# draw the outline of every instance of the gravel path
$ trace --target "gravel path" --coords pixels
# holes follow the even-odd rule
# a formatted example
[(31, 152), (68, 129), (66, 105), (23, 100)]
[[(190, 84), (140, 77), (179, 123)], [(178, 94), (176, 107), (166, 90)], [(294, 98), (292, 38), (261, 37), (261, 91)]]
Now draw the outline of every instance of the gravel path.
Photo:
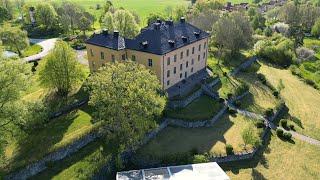
[(42, 52), (38, 53), (38, 54), (27, 57), (26, 56), (23, 60), (27, 62), (31, 62), (40, 60), (41, 59), (47, 55), (54, 47), (55, 43), (57, 40), (57, 38), (53, 38), (51, 39), (30, 39), (30, 43), (37, 44), (41, 46), (42, 48)]

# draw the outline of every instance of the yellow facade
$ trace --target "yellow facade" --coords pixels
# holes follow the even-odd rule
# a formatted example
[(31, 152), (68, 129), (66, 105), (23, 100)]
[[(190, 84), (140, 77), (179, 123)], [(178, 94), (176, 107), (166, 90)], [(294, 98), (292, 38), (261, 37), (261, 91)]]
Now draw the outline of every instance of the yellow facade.
[(106, 63), (108, 62), (125, 60), (129, 59), (134, 60), (134, 58), (136, 62), (144, 65), (156, 74), (164, 90), (165, 90), (186, 78), (195, 73), (205, 68), (207, 64), (208, 46), (208, 38), (206, 38), (193, 43), (170, 52), (163, 55), (158, 55), (129, 49), (119, 50), (115, 50), (99, 46), (96, 46), (91, 44), (87, 44), (87, 50), (89, 65), (91, 71), (95, 71)]

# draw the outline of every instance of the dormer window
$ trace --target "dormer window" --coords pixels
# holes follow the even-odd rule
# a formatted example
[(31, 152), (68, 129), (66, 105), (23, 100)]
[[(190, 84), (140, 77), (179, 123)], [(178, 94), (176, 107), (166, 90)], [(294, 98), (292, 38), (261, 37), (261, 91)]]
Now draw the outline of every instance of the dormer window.
[(174, 48), (175, 42), (174, 40), (168, 40), (168, 42), (172, 48), (173, 46)]
[(187, 42), (188, 38), (185, 36), (180, 37), (182, 38), (183, 42)]
[(148, 44), (148, 41), (144, 41), (141, 43), (144, 48), (147, 48)]
[(194, 34), (197, 38), (198, 37), (200, 36), (200, 32), (194, 32)]

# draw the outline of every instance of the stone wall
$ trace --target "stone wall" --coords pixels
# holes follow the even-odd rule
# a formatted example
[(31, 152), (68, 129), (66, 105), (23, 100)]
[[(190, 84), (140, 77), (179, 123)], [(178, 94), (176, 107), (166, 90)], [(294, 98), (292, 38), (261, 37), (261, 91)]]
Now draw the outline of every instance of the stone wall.
[(203, 95), (203, 92), (201, 88), (200, 89), (196, 91), (189, 96), (181, 100), (173, 100), (168, 102), (168, 107), (171, 108), (181, 108), (185, 107), (193, 101), (198, 98), (202, 95)]
[(61, 160), (68, 156), (69, 156), (96, 139), (101, 136), (101, 134), (95, 131), (94, 131), (73, 142), (73, 143), (57, 150), (45, 156), (45, 157), (38, 161), (28, 165), (22, 169), (18, 171), (12, 173), (4, 177), (6, 178), (3, 179), (12, 180), (22, 180), (27, 179), (41, 172), (47, 168), (47, 164), (51, 162), (53, 162)]

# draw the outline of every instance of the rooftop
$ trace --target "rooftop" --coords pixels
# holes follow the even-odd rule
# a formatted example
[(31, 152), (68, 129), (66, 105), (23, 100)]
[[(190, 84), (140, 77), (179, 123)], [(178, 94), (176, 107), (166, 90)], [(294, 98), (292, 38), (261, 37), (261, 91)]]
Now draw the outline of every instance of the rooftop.
[(174, 23), (172, 20), (164, 21), (156, 20), (158, 21), (154, 23), (145, 28), (142, 29), (139, 35), (132, 39), (124, 39), (120, 36), (114, 36), (114, 34), (110, 34), (106, 31), (102, 31), (102, 33), (98, 34), (94, 34), (86, 43), (104, 47), (111, 48), (117, 50), (126, 48), (129, 49), (146, 52), (154, 54), (162, 55), (174, 50), (182, 47), (202, 39), (209, 37), (209, 34), (202, 30), (186, 22), (184, 18), (182, 17), (179, 22)]
[(177, 166), (164, 167), (148, 169), (137, 170), (118, 172), (116, 179), (119, 180), (192, 180), (196, 179), (207, 180), (228, 180), (230, 179), (226, 174), (220, 167), (216, 162), (211, 162), (209, 163), (193, 164)]

